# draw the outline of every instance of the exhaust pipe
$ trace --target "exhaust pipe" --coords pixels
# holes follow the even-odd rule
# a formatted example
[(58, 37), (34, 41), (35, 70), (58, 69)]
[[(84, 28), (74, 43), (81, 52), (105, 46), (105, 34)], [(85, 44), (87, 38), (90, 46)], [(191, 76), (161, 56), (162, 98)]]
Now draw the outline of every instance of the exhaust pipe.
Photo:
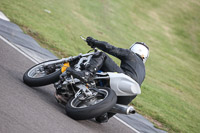
[(109, 112), (115, 113), (126, 114), (126, 115), (133, 114), (136, 112), (134, 108), (131, 106), (123, 105), (121, 104), (117, 104), (114, 106), (113, 107)]

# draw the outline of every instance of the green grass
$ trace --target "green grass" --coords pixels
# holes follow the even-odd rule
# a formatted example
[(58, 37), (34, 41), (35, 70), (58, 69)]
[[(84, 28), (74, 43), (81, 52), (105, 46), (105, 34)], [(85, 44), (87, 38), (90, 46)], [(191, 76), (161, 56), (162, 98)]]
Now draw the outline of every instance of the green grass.
[[(60, 57), (75, 55), (79, 53), (84, 53), (90, 49), (79, 37), (81, 35), (86, 36), (91, 36), (97, 39), (107, 41), (112, 44), (119, 47), (127, 48), (136, 41), (142, 41), (147, 43), (150, 48), (150, 57), (146, 64), (146, 69), (147, 73), (146, 78), (142, 86), (142, 94), (132, 102), (140, 113), (151, 119), (157, 120), (154, 124), (170, 132), (194, 132), (198, 133), (200, 130), (200, 45), (200, 0), (176, 0), (172, 1), (160, 0), (146, 0), (128, 0), (124, 1), (120, 0), (75, 0), (42, 0), (38, 1), (28, 0), (0, 0), (0, 10), (6, 14), (11, 21), (21, 26), (25, 32), (33, 36), (37, 39), (42, 46), (48, 48)], [(44, 9), (51, 10), (50, 14), (46, 13)]]

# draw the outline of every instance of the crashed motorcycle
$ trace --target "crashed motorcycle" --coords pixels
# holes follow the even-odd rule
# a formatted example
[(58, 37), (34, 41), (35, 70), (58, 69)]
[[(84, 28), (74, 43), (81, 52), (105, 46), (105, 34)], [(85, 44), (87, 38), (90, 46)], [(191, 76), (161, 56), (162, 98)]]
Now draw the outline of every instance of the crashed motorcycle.
[[(34, 66), (25, 72), (23, 78), (24, 83), (31, 87), (35, 87), (53, 84), (56, 90), (55, 94), (56, 100), (60, 103), (65, 106), (66, 114), (70, 117), (76, 120), (84, 120), (94, 118), (106, 113), (107, 112), (126, 114), (131, 114), (135, 113), (135, 109), (131, 106), (123, 105), (116, 103), (117, 99), (117, 96), (131, 96), (140, 94), (141, 90), (139, 84), (134, 80), (128, 76), (122, 73), (106, 72), (98, 71), (92, 79), (88, 82), (84, 82), (76, 78), (71, 75), (67, 74), (66, 69), (69, 67), (77, 71), (82, 71), (89, 63), (93, 55), (100, 51), (94, 48), (85, 54), (80, 54), (76, 56), (60, 59), (51, 60), (40, 63)], [(82, 36), (81, 39), (85, 40)]]

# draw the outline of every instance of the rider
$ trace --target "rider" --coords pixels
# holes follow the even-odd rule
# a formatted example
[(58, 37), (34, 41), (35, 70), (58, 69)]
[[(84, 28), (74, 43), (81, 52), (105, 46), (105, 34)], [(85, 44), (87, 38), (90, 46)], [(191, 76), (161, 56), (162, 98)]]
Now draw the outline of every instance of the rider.
[[(91, 48), (96, 47), (104, 52), (99, 52), (98, 52), (91, 58), (90, 63), (86, 66), (85, 70), (77, 72), (69, 67), (67, 70), (67, 73), (72, 75), (77, 78), (83, 81), (89, 81), (99, 69), (105, 72), (114, 72), (123, 73), (129, 76), (133, 79), (141, 86), (142, 82), (144, 81), (145, 75), (145, 66), (144, 64), (149, 56), (149, 48), (145, 43), (141, 42), (137, 42), (132, 45), (129, 49), (118, 48), (113, 46), (108, 43), (103, 41), (99, 41), (91, 37), (87, 37), (86, 41)], [(136, 95), (134, 96), (118, 96), (118, 98), (117, 103), (127, 105), (136, 97)], [(101, 123), (103, 122), (107, 122), (109, 117), (110, 118), (115, 114), (111, 113), (107, 113), (103, 115), (96, 118), (97, 121)], [(120, 68), (107, 54), (103, 53), (105, 52), (107, 53), (116, 57), (121, 60), (121, 63)]]

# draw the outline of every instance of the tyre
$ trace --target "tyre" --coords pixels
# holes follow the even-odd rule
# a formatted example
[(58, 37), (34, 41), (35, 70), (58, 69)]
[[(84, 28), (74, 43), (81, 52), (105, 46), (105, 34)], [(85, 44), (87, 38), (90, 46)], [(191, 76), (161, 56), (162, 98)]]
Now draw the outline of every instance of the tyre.
[(93, 90), (94, 91), (90, 90), (94, 93), (92, 94), (97, 93), (94, 98), (89, 99), (85, 100), (81, 100), (81, 94), (75, 98), (76, 97), (71, 98), (66, 105), (66, 112), (68, 116), (76, 120), (84, 120), (93, 118), (101, 115), (107, 112), (116, 104), (117, 98), (117, 97), (115, 93), (112, 89), (104, 87), (96, 89), (99, 91)]
[(61, 69), (51, 69), (53, 70), (49, 71), (50, 68), (44, 68), (43, 65), (44, 63), (54, 61), (56, 60), (51, 60), (49, 61), (43, 62), (34, 66), (25, 72), (23, 78), (24, 83), (28, 85), (29, 86), (35, 87), (42, 86), (57, 82), (59, 79), (59, 77), (61, 73)]

